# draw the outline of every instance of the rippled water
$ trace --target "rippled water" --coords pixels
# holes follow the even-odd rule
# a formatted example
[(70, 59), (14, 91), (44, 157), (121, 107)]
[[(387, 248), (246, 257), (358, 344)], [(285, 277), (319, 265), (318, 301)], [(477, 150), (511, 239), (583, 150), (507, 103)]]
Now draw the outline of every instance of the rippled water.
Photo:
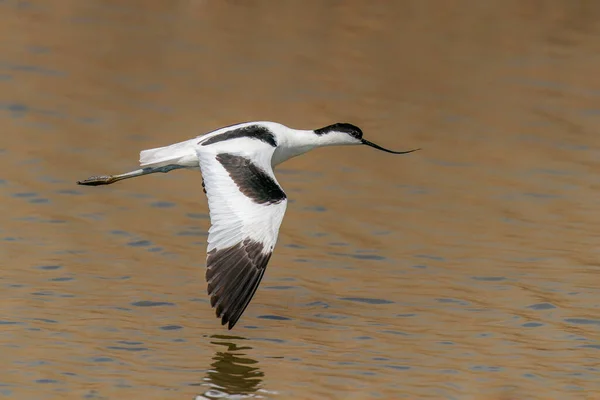
[[(0, 0), (0, 263), (0, 396), (15, 398), (186, 399), (244, 395), (262, 398), (319, 398), (544, 399), (593, 398), (600, 389), (600, 249), (598, 245), (600, 169), (600, 2), (451, 2), (140, 1), (69, 0), (58, 2)], [(397, 150), (423, 146), (424, 151), (397, 157), (365, 148), (327, 148), (290, 161), (279, 168), (277, 176), (291, 199), (276, 250), (259, 291), (233, 332), (221, 327), (208, 303), (204, 278), (207, 207), (198, 173), (178, 171), (97, 188), (79, 187), (73, 182), (94, 174), (117, 173), (136, 167), (139, 150), (184, 140), (224, 125), (249, 120), (272, 120), (305, 130), (344, 120), (362, 126), (368, 139)]]

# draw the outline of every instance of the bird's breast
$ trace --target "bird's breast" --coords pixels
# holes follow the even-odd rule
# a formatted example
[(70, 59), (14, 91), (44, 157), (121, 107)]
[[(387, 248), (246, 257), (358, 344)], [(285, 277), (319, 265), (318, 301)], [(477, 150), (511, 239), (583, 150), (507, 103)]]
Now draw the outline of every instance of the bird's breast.
[(273, 167), (284, 162), (285, 161), (305, 153), (311, 150), (314, 146), (305, 145), (307, 146), (297, 146), (291, 147), (285, 146), (281, 146), (276, 149), (273, 155), (271, 163)]

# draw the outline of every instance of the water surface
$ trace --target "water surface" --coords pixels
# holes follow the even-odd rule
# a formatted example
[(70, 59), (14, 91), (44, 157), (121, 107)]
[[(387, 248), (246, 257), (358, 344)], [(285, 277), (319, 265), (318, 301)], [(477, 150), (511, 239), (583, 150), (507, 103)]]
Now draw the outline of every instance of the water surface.
[[(0, 0), (0, 263), (0, 396), (23, 399), (108, 398), (180, 399), (250, 396), (260, 398), (583, 399), (600, 390), (599, 210), (600, 136), (600, 2), (419, 2), (128, 1), (70, 0), (59, 2)], [(394, 149), (424, 148), (421, 152), (399, 157), (357, 147), (320, 149), (282, 165), (277, 174), (290, 199), (279, 242), (259, 291), (233, 332), (220, 327), (208, 302), (204, 279), (206, 236), (209, 222), (199, 174), (183, 170), (103, 187), (77, 187), (74, 181), (96, 174), (123, 172), (136, 167), (139, 150), (170, 144), (225, 125), (250, 120), (272, 120), (305, 130), (344, 120), (362, 127), (368, 139)]]

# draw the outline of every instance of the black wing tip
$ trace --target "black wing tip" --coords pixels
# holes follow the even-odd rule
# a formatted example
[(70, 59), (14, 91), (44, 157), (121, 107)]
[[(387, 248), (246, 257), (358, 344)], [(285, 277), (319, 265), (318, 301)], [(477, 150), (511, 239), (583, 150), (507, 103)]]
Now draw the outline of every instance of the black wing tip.
[(228, 301), (218, 295), (212, 293), (209, 289), (211, 307), (215, 309), (215, 313), (216, 317), (221, 319), (221, 326), (228, 325), (228, 330), (231, 330), (236, 325), (246, 308), (249, 304), (252, 296), (246, 302), (244, 298), (240, 305), (236, 302), (234, 302), (223, 306), (223, 301)]
[(263, 253), (264, 247), (262, 243), (247, 238), (241, 242), (225, 249), (214, 249), (208, 252), (206, 277), (208, 285), (207, 287), (211, 305), (215, 310), (217, 318), (221, 318), (221, 325), (228, 325), (229, 331), (233, 328), (241, 317), (251, 301), (261, 281), (272, 252)]
[(236, 318), (231, 318), (226, 311), (223, 311), (217, 304), (219, 301), (219, 297), (215, 295), (211, 297), (211, 302), (212, 308), (216, 308), (215, 313), (216, 317), (221, 319), (221, 326), (228, 325), (228, 330), (231, 330), (236, 324), (241, 316), (241, 315)]
[[(228, 325), (227, 329), (229, 330), (233, 330), (232, 329), (237, 323), (239, 319), (237, 320), (232, 320), (234, 319), (227, 321)], [(224, 323), (221, 325), (225, 325)]]

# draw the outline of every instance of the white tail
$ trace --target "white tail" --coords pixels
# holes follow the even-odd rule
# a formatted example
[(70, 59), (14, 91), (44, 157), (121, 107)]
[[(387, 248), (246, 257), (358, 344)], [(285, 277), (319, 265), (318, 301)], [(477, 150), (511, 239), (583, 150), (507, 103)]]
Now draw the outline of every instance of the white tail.
[(194, 148), (198, 141), (198, 139), (193, 139), (173, 144), (168, 146), (140, 151), (140, 165), (143, 167), (159, 167), (167, 165), (179, 165), (189, 167), (197, 167), (199, 162)]

